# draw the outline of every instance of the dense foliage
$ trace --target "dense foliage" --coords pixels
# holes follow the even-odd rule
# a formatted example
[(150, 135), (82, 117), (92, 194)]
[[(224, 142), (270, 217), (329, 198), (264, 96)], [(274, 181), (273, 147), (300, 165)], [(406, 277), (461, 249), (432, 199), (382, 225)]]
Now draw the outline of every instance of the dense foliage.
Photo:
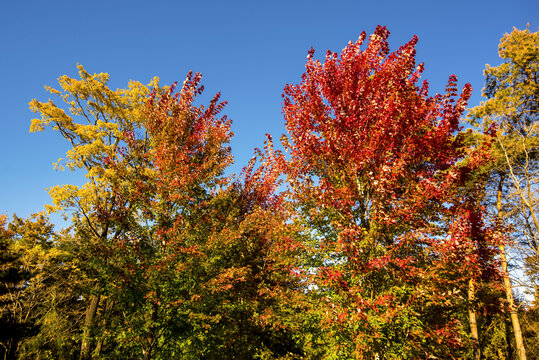
[[(60, 102), (32, 100), (30, 107), (41, 117), (32, 121), (32, 132), (50, 128), (59, 132), (72, 148), (55, 166), (84, 173), (86, 181), (82, 186), (62, 185), (49, 189), (53, 201), (46, 211), (63, 213), (72, 220), (70, 227), (57, 233), (42, 213), (28, 219), (0, 217), (0, 353), (4, 358), (67, 359), (347, 359), (523, 358), (517, 340), (515, 352), (506, 314), (522, 317), (525, 346), (536, 353), (537, 308), (529, 309), (504, 302), (508, 276), (504, 263), (508, 234), (515, 234), (513, 217), (492, 216), (488, 195), (494, 178), (522, 176), (523, 158), (535, 165), (536, 129), (537, 52), (524, 56), (536, 77), (524, 83), (522, 93), (497, 101), (523, 101), (509, 114), (488, 102), (472, 112), (481, 131), (465, 130), (460, 122), (472, 89), (467, 83), (459, 92), (455, 75), (451, 75), (444, 94), (429, 95), (428, 81), (419, 82), (424, 66), (415, 62), (416, 37), (393, 53), (388, 49), (389, 30), (380, 26), (369, 38), (365, 33), (338, 53), (328, 52), (322, 63), (311, 49), (301, 83), (284, 87), (283, 112), (288, 135), (281, 137), (282, 151), (276, 149), (271, 136), (238, 176), (227, 174), (231, 163), (231, 120), (221, 115), (226, 105), (217, 93), (206, 106), (200, 104), (201, 75), (189, 73), (181, 86), (160, 86), (157, 77), (147, 85), (132, 81), (126, 89), (110, 90), (107, 73), (91, 75), (79, 65), (80, 80), (64, 76), (59, 79), (60, 89), (47, 88)], [(488, 96), (495, 99), (509, 87), (496, 79), (516, 81), (523, 77), (491, 68), (487, 72)], [(498, 154), (521, 134), (527, 129), (522, 152), (505, 152), (505, 164)], [(508, 54), (531, 36), (529, 31), (502, 42)], [(537, 253), (527, 253), (528, 275), (534, 278)], [(535, 245), (537, 227), (519, 229)], [(535, 207), (524, 207), (521, 216), (532, 220)]]
[(458, 95), (454, 76), (450, 77), (445, 95), (428, 96), (428, 82), (416, 85), (424, 66), (415, 64), (415, 38), (394, 53), (389, 53), (387, 39), (389, 32), (380, 26), (370, 38), (365, 50), (360, 49), (367, 36), (364, 32), (358, 41), (347, 46), (340, 55), (328, 52), (324, 63), (315, 60), (311, 51), (301, 84), (285, 88), (284, 114), (290, 138), (286, 145), (292, 155), (287, 167), (291, 191), (308, 229), (318, 239), (311, 250), (317, 259), (314, 282), (319, 290), (321, 318), (331, 336), (329, 352), (334, 358), (374, 356), (379, 353), (390, 358), (415, 358), (425, 356), (458, 356), (460, 348), (470, 348), (463, 319), (458, 319), (459, 310), (472, 306), (465, 295), (469, 281), (488, 281), (496, 274), (491, 252), (496, 240), (481, 222), (481, 210), (474, 199), (476, 188), (467, 184), (470, 175), (486, 158), (484, 149), (468, 149), (464, 143), (459, 121), (470, 92), (469, 84)]

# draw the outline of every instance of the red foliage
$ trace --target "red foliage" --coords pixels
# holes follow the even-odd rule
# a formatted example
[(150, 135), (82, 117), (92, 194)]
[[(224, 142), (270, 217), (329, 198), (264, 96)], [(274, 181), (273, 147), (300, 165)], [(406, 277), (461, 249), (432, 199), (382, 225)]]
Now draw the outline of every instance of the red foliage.
[[(413, 343), (424, 350), (432, 339), (443, 333), (445, 343), (457, 348), (463, 344), (451, 312), (468, 305), (460, 294), (470, 278), (485, 278), (494, 276), (492, 255), (493, 239), (481, 223), (481, 210), (476, 207), (470, 173), (488, 159), (485, 150), (466, 147), (459, 121), (471, 93), (469, 83), (458, 93), (455, 76), (451, 75), (444, 95), (428, 96), (428, 83), (417, 84), (424, 67), (415, 63), (416, 37), (393, 53), (389, 53), (387, 28), (379, 26), (370, 37), (365, 49), (361, 48), (367, 37), (364, 32), (356, 42), (350, 42), (340, 55), (328, 51), (324, 63), (314, 59), (314, 50), (310, 51), (301, 84), (285, 86), (283, 111), (289, 136), (283, 143), (292, 156), (285, 167), (293, 196), (320, 242), (313, 250), (323, 266), (317, 273), (318, 283), (329, 296), (331, 306), (339, 306), (352, 313), (369, 314), (366, 321), (349, 332), (348, 340), (357, 348), (371, 348), (373, 353), (387, 345), (369, 335), (382, 332), (385, 339), (397, 337), (393, 345)], [(395, 321), (407, 322), (409, 328), (390, 325)], [(339, 333), (343, 332), (339, 315), (336, 321)], [(418, 330), (413, 341), (405, 334)]]
[(229, 142), (233, 134), (230, 129), (231, 121), (225, 116), (218, 118), (217, 116), (227, 102), (219, 102), (220, 93), (216, 94), (207, 108), (201, 106), (197, 107), (193, 105), (197, 95), (202, 93), (204, 87), (199, 85), (202, 75), (189, 73), (180, 91), (174, 94), (175, 84), (158, 97), (154, 91), (149, 99), (147, 112), (148, 120), (146, 126), (155, 145), (154, 149), (152, 154), (159, 178), (158, 182), (170, 188), (169, 196), (175, 198), (170, 200), (179, 201), (190, 198), (186, 190), (202, 184), (209, 186), (214, 185), (226, 167), (232, 163), (232, 158), (229, 147), (223, 146)]

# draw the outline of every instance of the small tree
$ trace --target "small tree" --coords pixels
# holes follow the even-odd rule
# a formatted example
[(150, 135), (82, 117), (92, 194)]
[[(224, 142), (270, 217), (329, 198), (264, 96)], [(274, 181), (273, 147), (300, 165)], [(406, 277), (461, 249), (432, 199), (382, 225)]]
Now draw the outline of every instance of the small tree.
[(0, 214), (0, 330), (0, 356), (4, 359), (14, 358), (20, 345), (21, 341), (31, 333), (35, 326), (31, 321), (26, 321), (19, 316), (21, 308), (22, 298), (22, 283), (31, 278), (31, 273), (21, 267), (20, 262), (21, 253), (15, 250), (13, 238), (14, 234), (7, 229), (7, 216)]
[[(55, 277), (59, 271), (58, 261), (59, 251), (54, 248), (52, 240), (54, 236), (53, 227), (48, 221), (47, 217), (42, 214), (34, 214), (28, 219), (22, 219), (14, 215), (11, 223), (5, 224), (6, 217), (0, 217), (0, 230), (1, 262), (0, 269), (1, 279), (0, 308), (2, 323), (0, 340), (3, 346), (3, 355), (7, 358), (26, 357), (28, 344), (34, 341), (37, 334), (47, 330), (46, 317), (50, 309), (43, 304), (50, 302), (50, 298), (57, 294), (55, 285), (51, 284), (51, 279)], [(61, 307), (59, 301), (54, 305)], [(55, 330), (61, 333), (61, 328)]]

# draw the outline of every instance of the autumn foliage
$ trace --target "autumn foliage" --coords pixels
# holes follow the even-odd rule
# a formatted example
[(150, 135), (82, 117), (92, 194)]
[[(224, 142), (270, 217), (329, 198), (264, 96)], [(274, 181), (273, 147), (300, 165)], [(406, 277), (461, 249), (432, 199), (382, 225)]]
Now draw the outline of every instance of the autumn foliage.
[(481, 212), (474, 200), (474, 187), (467, 187), (468, 175), (487, 159), (485, 149), (470, 149), (464, 143), (459, 121), (471, 92), (469, 83), (458, 93), (455, 75), (450, 76), (445, 95), (428, 96), (428, 82), (417, 85), (424, 66), (415, 64), (415, 37), (396, 52), (389, 53), (387, 39), (390, 31), (379, 26), (362, 50), (367, 34), (347, 46), (340, 55), (328, 51), (324, 63), (314, 59), (314, 50), (310, 51), (302, 83), (285, 87), (283, 112), (290, 137), (283, 142), (290, 153), (286, 166), (291, 195), (301, 209), (306, 226), (314, 236), (312, 252), (318, 261), (311, 280), (319, 292), (323, 327), (332, 334), (330, 351), (337, 359), (352, 353), (357, 357), (374, 357), (376, 353), (391, 357), (413, 358), (426, 355), (447, 356), (469, 345), (463, 332), (465, 327), (454, 313), (470, 305), (463, 295), (470, 279), (480, 278), (485, 280), (494, 275), (492, 253), (495, 240), (490, 232), (481, 225)]
[[(52, 229), (41, 216), (35, 222), (18, 220), (10, 232), (0, 215), (1, 246), (7, 249), (34, 249), (35, 269), (60, 275), (32, 275), (16, 290), (20, 299), (43, 297), (43, 282), (50, 281), (53, 297), (35, 306), (36, 332), (4, 344), (6, 353), (35, 358), (188, 359), (392, 359), (471, 358), (480, 345), (474, 330), (476, 316), (493, 314), (504, 309), (492, 295), (500, 284), (495, 249), (504, 239), (488, 225), (481, 203), (483, 168), (490, 160), (491, 128), (486, 129), (481, 145), (469, 146), (469, 134), (459, 123), (472, 90), (468, 83), (459, 91), (455, 75), (450, 76), (444, 94), (429, 95), (428, 81), (420, 82), (424, 64), (415, 64), (416, 36), (393, 53), (388, 46), (389, 31), (380, 25), (370, 37), (363, 33), (338, 54), (328, 51), (322, 62), (309, 50), (305, 73), (298, 84), (285, 86), (282, 106), (287, 132), (277, 147), (270, 136), (239, 175), (230, 174), (232, 121), (222, 114), (226, 105), (218, 93), (205, 105), (200, 105), (201, 75), (189, 73), (182, 85), (160, 86), (157, 77), (147, 86), (133, 81), (126, 90), (109, 90), (107, 74), (91, 75), (79, 66), (81, 80), (60, 77), (61, 90), (48, 89), (65, 101), (64, 106), (33, 100), (30, 107), (42, 117), (33, 121), (32, 130), (43, 130), (45, 126), (58, 130), (73, 147), (61, 165), (85, 173), (88, 182), (83, 186), (65, 185), (52, 188), (53, 205), (48, 211), (62, 211), (71, 216), (73, 226), (42, 246), (27, 242), (40, 223), (46, 239), (52, 238)], [(19, 254), (11, 250), (13, 256), (2, 258), (2, 267), (12, 266)]]

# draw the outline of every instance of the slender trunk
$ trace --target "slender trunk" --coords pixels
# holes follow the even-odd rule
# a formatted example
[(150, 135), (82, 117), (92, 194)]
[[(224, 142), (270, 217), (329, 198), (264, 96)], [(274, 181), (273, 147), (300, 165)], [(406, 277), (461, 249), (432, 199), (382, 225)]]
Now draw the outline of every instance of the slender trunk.
[(511, 332), (512, 327), (511, 323), (510, 318), (504, 318), (504, 319), (503, 323), (504, 327), (505, 338), (507, 346), (506, 351), (507, 356), (505, 357), (508, 359), (514, 359), (514, 345), (512, 340), (512, 330)]
[(95, 358), (98, 359), (99, 359), (101, 350), (102, 350), (103, 343), (103, 339), (101, 338), (100, 338), (97, 343), (95, 353)]
[(157, 315), (158, 307), (157, 303), (154, 303), (153, 305), (151, 317), (151, 323), (149, 331), (146, 339), (147, 343), (147, 347), (143, 349), (143, 360), (150, 360), (151, 356), (151, 354), (155, 341), (155, 334), (156, 328), (155, 324), (157, 320)]
[(504, 285), (506, 293), (506, 298), (508, 305), (510, 309), (510, 314), (515, 340), (516, 350), (519, 360), (526, 360), (526, 352), (524, 346), (523, 339), (518, 316), (517, 307), (514, 302), (511, 284), (508, 272), (506, 254), (504, 245), (500, 245), (500, 255), (502, 266), (503, 275), (504, 281)]
[(100, 298), (100, 295), (90, 295), (90, 303), (86, 313), (81, 348), (80, 359), (83, 360), (89, 359), (90, 351), (90, 334), (91, 328), (94, 323), (95, 318)]
[[(114, 301), (109, 297), (107, 297), (105, 303), (105, 307), (102, 321), (101, 323), (102, 329), (106, 329), (108, 316), (109, 313), (113, 307)], [(103, 337), (100, 337), (97, 343), (94, 355), (95, 358), (98, 359), (100, 358), (100, 354), (102, 350), (104, 342)]]
[(481, 351), (479, 341), (476, 313), (475, 310), (475, 279), (470, 279), (469, 283), (468, 292), (468, 299), (470, 303), (469, 308), (469, 317), (471, 333), (472, 337), (474, 341), (474, 360), (480, 360), (481, 356)]
[[(521, 360), (526, 360), (526, 352), (524, 346), (521, 329), (516, 306), (514, 302), (511, 283), (508, 271), (507, 260), (505, 247), (502, 243), (499, 247), (500, 258), (502, 266), (502, 273), (507, 302), (510, 309), (510, 314), (513, 330), (518, 359)], [(504, 184), (505, 174), (501, 174), (497, 192), (497, 215), (498, 225), (500, 225), (502, 221), (502, 202), (501, 204), (503, 186)]]

